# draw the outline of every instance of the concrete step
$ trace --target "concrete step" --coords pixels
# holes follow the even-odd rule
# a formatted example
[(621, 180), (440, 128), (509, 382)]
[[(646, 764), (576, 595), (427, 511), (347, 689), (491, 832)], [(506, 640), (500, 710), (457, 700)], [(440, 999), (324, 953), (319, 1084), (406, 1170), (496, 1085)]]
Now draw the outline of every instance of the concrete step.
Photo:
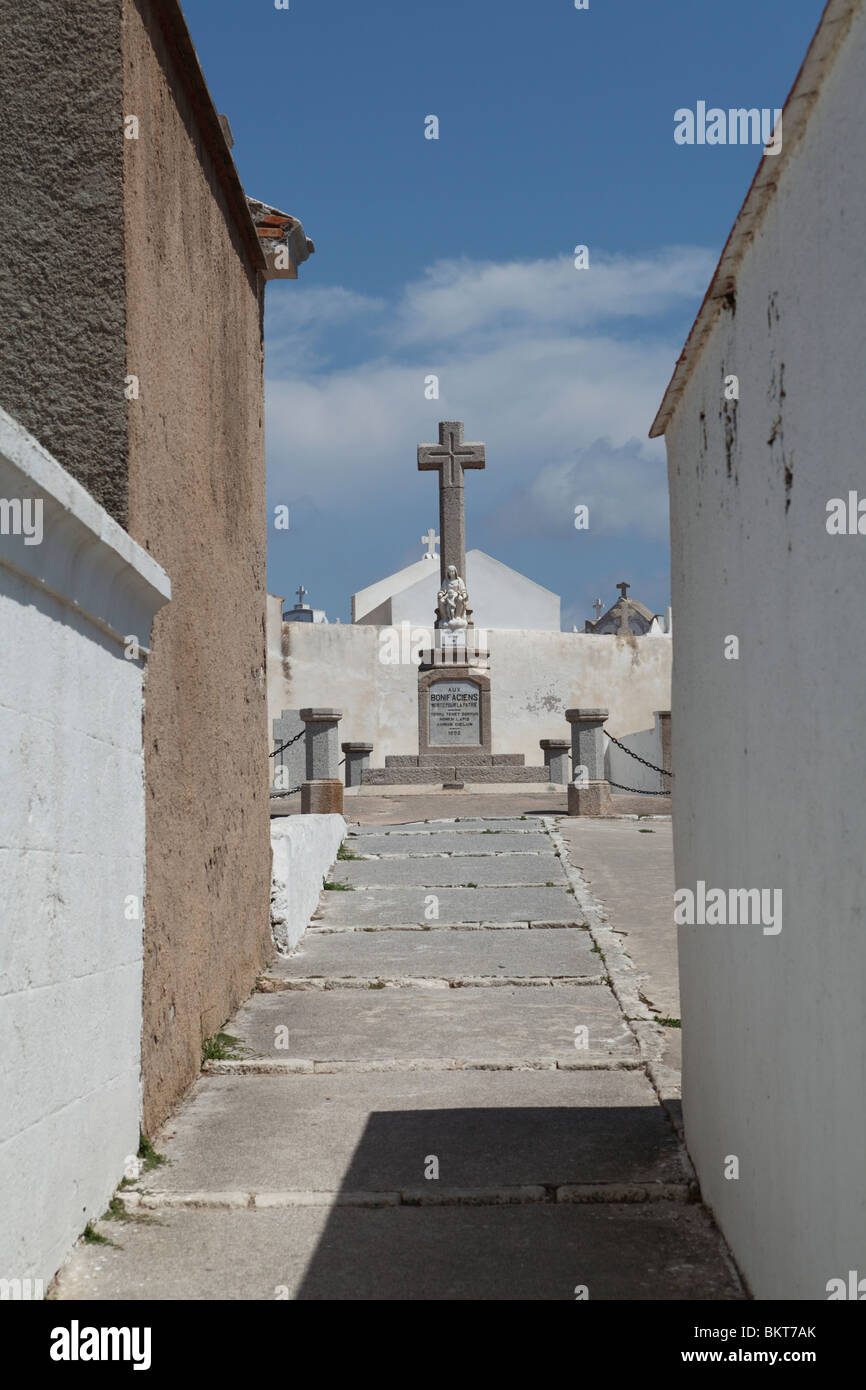
[(461, 764), (451, 763), (437, 763), (421, 766), (405, 766), (363, 769), (361, 776), (363, 785), (383, 786), (436, 784), (444, 782), (483, 783), (550, 783), (549, 769), (545, 767), (528, 767), (517, 764), (490, 765), (466, 762)]
[[(583, 984), (565, 988), (515, 986), (447, 988), (384, 988), (290, 991), (253, 995), (234, 1017), (230, 1031), (248, 1051), (247, 1058), (270, 1062), (298, 1061), (321, 1064), (322, 1070), (357, 1071), (380, 1069), (383, 1064), (394, 1063), (393, 1069), (447, 1070), (488, 1065), (497, 1069), (530, 1066), (547, 1070), (640, 1064), (637, 1042), (608, 986), (598, 984)], [(585, 1029), (579, 1049), (575, 1044), (577, 1026)]]
[(429, 979), (444, 980), (484, 979), (494, 983), (499, 979), (553, 980), (603, 976), (605, 970), (587, 929), (561, 928), (556, 929), (471, 931), (429, 930), (330, 933), (309, 931), (291, 955), (275, 957), (266, 973), (269, 978), (284, 981), (315, 979), (354, 981), (361, 985), (371, 980)]
[(525, 757), (521, 754), (462, 753), (458, 747), (438, 752), (413, 755), (386, 755), (385, 762), (386, 768), (421, 767), (459, 764), (463, 766), (525, 766)]
[(163, 1210), (155, 1223), (103, 1223), (97, 1228), (123, 1248), (80, 1244), (61, 1276), (57, 1297), (62, 1300), (265, 1300), (284, 1299), (336, 1301), (575, 1301), (577, 1287), (591, 1300), (735, 1300), (744, 1298), (724, 1257), (720, 1238), (705, 1208), (661, 1201), (636, 1205), (536, 1203), (474, 1206), (386, 1206), (370, 1210), (354, 1206), (266, 1208), (255, 1210)]
[[(149, 1192), (299, 1192), (388, 1193), (413, 1191), (516, 1189), (524, 1186), (688, 1184), (675, 1132), (641, 1071), (599, 1070), (578, 1072), (433, 1072), (276, 1076), (205, 1076), (198, 1080), (182, 1115), (159, 1146), (168, 1163), (147, 1173), (140, 1186)], [(425, 1156), (433, 1154), (439, 1159), (439, 1179), (424, 1180)]]

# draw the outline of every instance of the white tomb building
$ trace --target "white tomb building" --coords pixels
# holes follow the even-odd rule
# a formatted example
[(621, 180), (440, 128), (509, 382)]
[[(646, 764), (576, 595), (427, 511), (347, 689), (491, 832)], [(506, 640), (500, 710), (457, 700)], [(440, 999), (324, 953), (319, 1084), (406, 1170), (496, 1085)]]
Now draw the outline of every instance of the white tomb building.
[(301, 584), (296, 592), (298, 596), (298, 602), (294, 604), (292, 608), (284, 611), (282, 617), (283, 622), (323, 623), (327, 624), (328, 620), (325, 610), (316, 610), (304, 602), (308, 592)]
[[(478, 626), (486, 630), (526, 630), (556, 632), (561, 631), (560, 596), (478, 549), (467, 551), (465, 580)], [(434, 620), (440, 583), (440, 556), (432, 550), (434, 543), (423, 537), (430, 547), (422, 559), (352, 595), (352, 623), (397, 626), (404, 622), (429, 627)]]

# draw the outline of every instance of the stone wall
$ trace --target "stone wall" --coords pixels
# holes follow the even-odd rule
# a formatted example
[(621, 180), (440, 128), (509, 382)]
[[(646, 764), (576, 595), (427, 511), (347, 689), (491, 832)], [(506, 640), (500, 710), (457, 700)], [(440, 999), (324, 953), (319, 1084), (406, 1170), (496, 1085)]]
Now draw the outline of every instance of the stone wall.
[(3, 80), (0, 86), (0, 185), (3, 191), (3, 215), (0, 221), (0, 302), (4, 326), (0, 339), (0, 402), (123, 525), (127, 514), (124, 267), (121, 0), (85, 0), (58, 5), (55, 0), (0, 0), (0, 31), (3, 49)]
[(124, 143), (128, 371), (140, 379), (140, 399), (129, 403), (129, 527), (172, 576), (174, 603), (155, 623), (144, 727), (147, 779), (147, 932), (144, 987), (144, 1126), (151, 1134), (199, 1070), (202, 1037), (216, 1031), (248, 993), (269, 949), (268, 729), (265, 684), (265, 477), (262, 416), (263, 386), (262, 295), (223, 176), (226, 148), (216, 145), (200, 101), (195, 109), (172, 49), (178, 35), (163, 23), (176, 7), (143, 0), (124, 0), (124, 110), (140, 117), (140, 139)]
[[(669, 708), (671, 641), (667, 636), (623, 637), (536, 631), (498, 631), (490, 633), (491, 719), (494, 752), (524, 754), (527, 765), (543, 765), (539, 739), (571, 737), (563, 711), (571, 706), (604, 706), (610, 709), (609, 729), (650, 761), (660, 763), (661, 745), (655, 711)], [(367, 740), (374, 744), (370, 766), (383, 767), (386, 755), (418, 752), (418, 667), (411, 662), (408, 640), (404, 660), (391, 665), (380, 662), (380, 629), (371, 624), (281, 625), (280, 600), (268, 597), (268, 696), (271, 717), (278, 717), (281, 709), (318, 705), (343, 709), (339, 741)], [(623, 754), (611, 749), (610, 775), (628, 785), (657, 789), (659, 779)]]
[[(730, 299), (709, 335), (667, 432), (672, 524), (672, 599), (676, 620), (673, 696), (674, 830), (677, 887), (782, 889), (782, 931), (766, 936), (760, 926), (679, 927), (686, 1138), (702, 1187), (757, 1299), (826, 1300), (828, 1280), (864, 1270), (866, 1215), (863, 1194), (866, 974), (864, 967), (863, 852), (866, 837), (863, 671), (866, 613), (861, 597), (866, 536), (827, 534), (827, 501), (866, 495), (862, 229), (866, 215), (862, 132), (866, 123), (866, 12), (861, 8), (828, 76), (805, 69), (807, 99), (785, 110), (786, 155), (765, 161), (778, 188), (750, 233)], [(738, 404), (723, 401), (724, 378), (739, 375)], [(797, 115), (818, 96), (799, 144), (795, 144)], [(723, 658), (728, 635), (740, 638), (739, 661)], [(739, 1157), (739, 1180), (725, 1179), (726, 1156)]]
[(143, 661), (124, 658), (124, 637), (135, 632), (146, 647), (154, 612), (171, 592), (163, 571), (50, 456), (4, 412), (0, 411), (0, 498), (42, 499), (42, 543), (27, 545), (21, 536), (0, 535), (0, 757), (4, 783), (0, 803), (0, 962), (0, 1192), (0, 1277), (50, 1280), (87, 1222), (102, 1214), (130, 1156), (138, 1149), (145, 816), (141, 736)]
[(337, 857), (337, 852), (346, 832), (346, 822), (340, 814), (306, 814), (274, 817), (270, 823), (272, 851), (271, 927), (274, 944), (281, 953), (287, 954), (295, 947), (305, 932), (318, 905), (324, 879)]

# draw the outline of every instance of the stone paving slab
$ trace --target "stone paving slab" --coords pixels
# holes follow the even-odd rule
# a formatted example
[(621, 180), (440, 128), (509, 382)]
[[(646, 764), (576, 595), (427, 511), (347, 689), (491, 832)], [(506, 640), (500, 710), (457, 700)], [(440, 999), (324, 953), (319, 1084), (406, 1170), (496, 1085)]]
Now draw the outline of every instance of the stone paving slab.
[(735, 1300), (743, 1297), (725, 1261), (720, 1238), (703, 1207), (654, 1202), (643, 1206), (543, 1205), (460, 1207), (322, 1208), (224, 1211), (180, 1210), (161, 1212), (155, 1223), (100, 1223), (98, 1228), (123, 1248), (80, 1244), (58, 1280), (57, 1297), (63, 1300), (268, 1300), (286, 1296), (303, 1300), (381, 1301), (575, 1301), (575, 1286), (586, 1285), (590, 1300)]
[(467, 855), (511, 853), (515, 852), (554, 855), (554, 847), (548, 835), (542, 831), (515, 833), (503, 832), (466, 832), (458, 830), (443, 831), (426, 834), (403, 835), (396, 832), (347, 839), (345, 843), (352, 852), (381, 855), (429, 855), (454, 854)]
[[(488, 828), (517, 832), (531, 831), (536, 833), (544, 828), (529, 818), (512, 817), (490, 818), (445, 819), (402, 823), (399, 827), (399, 834), (416, 834), (439, 833), (443, 831), (453, 831), (462, 832), (471, 831), (482, 832)], [(350, 828), (350, 834), (367, 835), (379, 835), (383, 833), (382, 828), (379, 824), (353, 824)]]
[(627, 1183), (687, 1183), (674, 1131), (643, 1072), (614, 1070), (573, 1072), (396, 1073), (367, 1075), (223, 1076), (200, 1078), (188, 1103), (155, 1146), (170, 1161), (147, 1175), (142, 1187), (157, 1192), (231, 1191), (272, 1192), (291, 1190), (374, 1192), (437, 1186), (423, 1178), (427, 1155), (439, 1158), (439, 1188), (482, 1189), (536, 1185)]
[[(570, 862), (580, 868), (592, 892), (602, 901), (611, 926), (622, 937), (623, 945), (634, 964), (643, 997), (661, 1018), (680, 1020), (677, 931), (673, 918), (673, 897), (675, 886), (671, 822), (663, 820), (626, 821), (585, 818), (563, 818), (558, 827), (566, 846)], [(662, 1094), (673, 1099), (679, 1094), (678, 1078), (681, 1071), (681, 1029), (667, 1026), (663, 1061), (667, 1074)]]
[(329, 876), (331, 880), (359, 887), (375, 887), (413, 885), (440, 886), (460, 886), (471, 882), (481, 886), (569, 886), (561, 860), (551, 854), (538, 854), (459, 856), (424, 856), (420, 858), (390, 858), (337, 862)]
[[(381, 1061), (385, 1059), (462, 1059), (514, 1064), (542, 1059), (568, 1066), (637, 1059), (637, 1045), (608, 986), (588, 985), (565, 990), (518, 987), (443, 989), (384, 989), (284, 992), (254, 995), (237, 1013), (228, 1031), (259, 1056), (278, 1059), (303, 1058), (319, 1061)], [(576, 1049), (574, 1029), (579, 1025), (588, 1028), (588, 1048)], [(278, 1026), (288, 1028), (288, 1047), (276, 1047)]]
[[(325, 891), (318, 926), (350, 925), (355, 927), (413, 924), (433, 926), (446, 923), (508, 921), (561, 922), (581, 924), (582, 917), (575, 900), (564, 888), (516, 888), (486, 887), (457, 889), (444, 887), (430, 890), (420, 886), (416, 888), (384, 888), (373, 891)], [(435, 905), (429, 902), (431, 891), (438, 901), (438, 917), (429, 916)]]
[(380, 978), (423, 977), (450, 979), (483, 976), (557, 977), (596, 976), (605, 971), (587, 930), (562, 928), (527, 931), (398, 931), (329, 934), (308, 932), (292, 955), (277, 957), (267, 971), (269, 976), (287, 980), (310, 977)]

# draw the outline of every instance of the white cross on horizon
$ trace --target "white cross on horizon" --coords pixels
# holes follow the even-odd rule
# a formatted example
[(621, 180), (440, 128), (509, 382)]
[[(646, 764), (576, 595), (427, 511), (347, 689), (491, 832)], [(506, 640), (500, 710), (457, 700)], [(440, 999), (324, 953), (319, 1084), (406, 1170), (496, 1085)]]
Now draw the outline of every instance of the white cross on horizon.
[(427, 548), (425, 554), (425, 558), (438, 558), (435, 550), (435, 546), (440, 540), (440, 536), (436, 534), (434, 528), (431, 527), (426, 534), (421, 536), (420, 540)]
[(593, 604), (593, 607), (595, 611), (595, 620), (598, 621), (604, 608), (604, 604), (600, 597), (597, 597)]

